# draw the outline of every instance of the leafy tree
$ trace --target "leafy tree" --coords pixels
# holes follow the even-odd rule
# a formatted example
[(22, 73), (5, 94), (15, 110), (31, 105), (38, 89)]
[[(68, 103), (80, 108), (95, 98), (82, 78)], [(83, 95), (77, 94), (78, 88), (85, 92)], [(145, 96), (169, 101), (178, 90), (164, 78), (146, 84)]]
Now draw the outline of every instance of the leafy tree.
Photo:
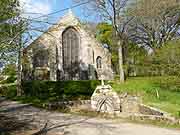
[[(13, 62), (17, 64), (17, 91), (17, 96), (21, 96), (23, 92), (21, 88), (22, 78), (22, 65), (23, 49), (32, 38), (32, 36), (34, 33), (34, 31), (39, 32), (44, 32), (43, 28), (39, 28), (39, 27), (42, 23), (46, 24), (49, 22), (42, 22), (44, 21), (40, 18), (41, 20), (26, 18), (21, 15), (23, 11), (21, 11), (19, 3), (19, 0), (0, 0), (0, 9), (1, 13), (0, 20), (0, 63), (4, 65), (8, 64)], [(38, 22), (38, 27), (37, 25)]]
[(171, 75), (178, 76), (180, 75), (179, 70), (180, 72), (180, 52), (180, 48), (179, 43), (180, 45), (180, 40), (175, 40), (171, 41), (168, 41), (163, 47), (159, 48), (156, 49), (154, 54), (148, 55), (144, 56), (146, 57), (142, 57), (140, 62), (138, 63), (137, 64), (137, 75), (150, 76), (160, 76)]
[(101, 22), (103, 23), (99, 23), (96, 28), (97, 29), (96, 33), (96, 37), (101, 43), (106, 44), (108, 45), (110, 50), (112, 50), (113, 46), (112, 48), (112, 37), (113, 29), (112, 25), (109, 24), (105, 22)]
[(16, 74), (16, 65), (14, 64), (10, 64), (6, 65), (2, 72), (2, 74), (8, 75), (11, 76), (15, 76)]
[(156, 50), (156, 54), (152, 56), (152, 66), (155, 68), (159, 75), (180, 75), (179, 70), (180, 72), (180, 40), (175, 40), (171, 41), (167, 43), (161, 48)]
[(138, 70), (139, 66), (141, 66), (142, 65), (144, 61), (143, 61), (146, 56), (148, 55), (147, 50), (145, 50), (142, 46), (138, 46), (138, 45), (132, 42), (129, 42), (125, 49), (124, 48), (125, 62), (125, 70), (126, 76), (138, 76)]
[(7, 62), (8, 61), (15, 60), (14, 56), (16, 56), (17, 42), (15, 41), (17, 41), (15, 37), (17, 37), (17, 30), (19, 29), (17, 23), (17, 18), (16, 18), (19, 13), (18, 8), (18, 1), (16, 0), (0, 0), (0, 60), (1, 64), (6, 64)]
[(15, 64), (9, 64), (5, 65), (5, 66), (2, 72), (3, 76), (4, 75), (8, 77), (4, 80), (4, 79), (3, 77), (3, 81), (0, 82), (1, 84), (14, 83), (15, 82), (17, 78), (16, 75), (17, 74), (16, 71), (17, 73), (16, 69), (17, 69)]
[(21, 67), (22, 48), (23, 44), (22, 44), (24, 29), (25, 31), (24, 25), (25, 27), (24, 22), (20, 16), (19, 4), (18, 0), (1, 0), (0, 3), (1, 16), (0, 17), (0, 33), (0, 56), (1, 54), (0, 62), (4, 64), (4, 65), (10, 63), (13, 59), (15, 63), (17, 62), (18, 71), (17, 78), (17, 95), (19, 96), (22, 94), (21, 83), (22, 70)]

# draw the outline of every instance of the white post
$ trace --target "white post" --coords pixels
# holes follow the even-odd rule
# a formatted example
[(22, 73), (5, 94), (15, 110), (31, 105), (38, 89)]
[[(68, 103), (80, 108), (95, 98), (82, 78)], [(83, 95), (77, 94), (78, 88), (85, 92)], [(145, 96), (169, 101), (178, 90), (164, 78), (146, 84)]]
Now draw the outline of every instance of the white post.
[(101, 85), (104, 86), (104, 77), (102, 73), (101, 76)]
[(101, 79), (101, 85), (104, 86), (104, 81), (105, 80)]

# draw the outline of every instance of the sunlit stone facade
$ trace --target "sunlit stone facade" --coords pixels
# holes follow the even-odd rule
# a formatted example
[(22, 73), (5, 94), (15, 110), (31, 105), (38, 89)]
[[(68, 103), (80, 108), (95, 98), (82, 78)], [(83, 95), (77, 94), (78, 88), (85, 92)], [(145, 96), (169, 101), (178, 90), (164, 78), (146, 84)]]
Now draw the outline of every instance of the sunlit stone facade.
[(103, 73), (103, 78), (108, 80), (113, 78), (113, 73), (111, 67), (111, 55), (107, 49), (102, 47), (102, 45), (94, 39), (94, 34), (92, 34), (87, 30), (85, 26), (80, 23), (79, 19), (75, 17), (70, 10), (66, 15), (62, 17), (58, 23), (50, 28), (30, 45), (24, 50), (24, 65), (23, 63), (24, 80), (50, 80), (54, 81), (59, 80), (89, 80), (100, 79)]

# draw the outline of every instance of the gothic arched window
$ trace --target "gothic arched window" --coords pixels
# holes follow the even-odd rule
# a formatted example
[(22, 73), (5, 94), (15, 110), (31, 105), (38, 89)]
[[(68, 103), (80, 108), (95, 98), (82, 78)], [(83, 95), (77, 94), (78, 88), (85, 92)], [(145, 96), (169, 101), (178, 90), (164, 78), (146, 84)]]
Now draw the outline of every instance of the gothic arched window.
[(32, 64), (36, 67), (47, 67), (48, 65), (48, 50), (38, 50), (40, 51), (36, 52), (36, 55), (35, 53), (33, 60), (34, 58), (33, 62), (34, 60), (34, 64)]
[(98, 69), (102, 68), (102, 59), (99, 55), (96, 60), (96, 64)]
[(75, 75), (78, 71), (79, 54), (80, 40), (79, 33), (72, 27), (67, 28), (65, 31), (64, 31), (62, 35), (63, 47), (62, 46), (63, 52), (63, 65), (64, 71), (65, 71), (72, 74), (73, 76), (73, 72)]

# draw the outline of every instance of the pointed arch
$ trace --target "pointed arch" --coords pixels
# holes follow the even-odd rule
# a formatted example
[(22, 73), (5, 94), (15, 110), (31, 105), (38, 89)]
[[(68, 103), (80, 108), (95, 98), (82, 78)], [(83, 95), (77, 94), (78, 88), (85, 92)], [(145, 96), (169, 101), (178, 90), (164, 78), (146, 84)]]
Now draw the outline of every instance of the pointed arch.
[(101, 69), (102, 67), (102, 59), (99, 55), (96, 59), (96, 65), (98, 69)]
[(68, 73), (69, 75), (69, 79), (73, 79), (78, 74), (79, 70), (79, 55), (80, 41), (80, 37), (78, 31), (73, 27), (70, 27), (66, 28), (62, 34), (62, 39), (63, 43), (62, 44), (63, 60), (63, 66), (64, 72)]

